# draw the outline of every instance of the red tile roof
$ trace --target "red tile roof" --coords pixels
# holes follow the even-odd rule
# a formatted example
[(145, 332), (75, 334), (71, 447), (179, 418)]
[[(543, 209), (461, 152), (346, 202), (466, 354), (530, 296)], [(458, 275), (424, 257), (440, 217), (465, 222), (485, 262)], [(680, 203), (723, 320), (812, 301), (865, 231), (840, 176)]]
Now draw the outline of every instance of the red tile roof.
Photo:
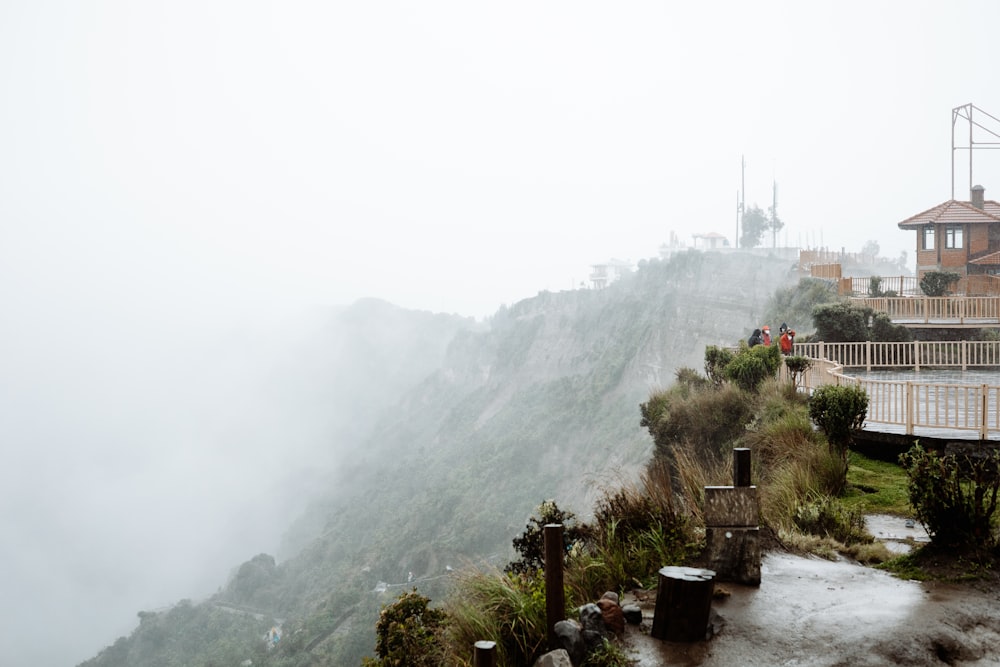
[(904, 228), (923, 226), (929, 224), (1000, 223), (1000, 203), (991, 200), (984, 202), (984, 210), (979, 209), (968, 202), (950, 200), (898, 223), (898, 227)]
[(1000, 265), (1000, 250), (969, 261), (969, 264), (984, 266), (991, 266)]

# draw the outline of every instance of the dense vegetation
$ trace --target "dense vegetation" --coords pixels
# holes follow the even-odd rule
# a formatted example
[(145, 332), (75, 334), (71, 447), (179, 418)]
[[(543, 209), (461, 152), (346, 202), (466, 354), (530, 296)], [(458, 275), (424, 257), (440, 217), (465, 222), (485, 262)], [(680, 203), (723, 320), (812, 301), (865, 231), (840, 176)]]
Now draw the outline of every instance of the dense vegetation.
[[(844, 460), (810, 421), (808, 401), (791, 385), (772, 378), (778, 357), (766, 349), (730, 349), (763, 321), (786, 321), (807, 334), (806, 317), (814, 305), (837, 300), (821, 282), (808, 280), (770, 296), (772, 286), (787, 281), (787, 267), (758, 258), (687, 253), (665, 262), (645, 262), (636, 274), (604, 290), (546, 293), (498, 311), (486, 332), (472, 327), (449, 328), (445, 360), (401, 395), (382, 396), (382, 410), (369, 412), (371, 431), (327, 482), (329, 493), (293, 526), (283, 559), (260, 554), (235, 569), (229, 582), (207, 600), (181, 603), (169, 611), (141, 612), (139, 626), (85, 665), (231, 665), (250, 659), (255, 667), (358, 664), (365, 655), (379, 661), (412, 638), (390, 633), (394, 623), (410, 624), (420, 646), (433, 647), (457, 665), (472, 640), (488, 637), (500, 638), (505, 654), (529, 659), (540, 647), (538, 613), (545, 614), (529, 527), (547, 519), (538, 500), (556, 497), (568, 523), (579, 528), (567, 567), (567, 605), (574, 605), (637, 580), (649, 584), (656, 567), (698, 558), (701, 494), (706, 484), (728, 484), (733, 446), (753, 448), (755, 482), (762, 490), (762, 519), (769, 534), (789, 548), (846, 553), (869, 562), (887, 557), (860, 529), (862, 511), (850, 473), (844, 497)], [(382, 611), (404, 593), (398, 617)], [(280, 642), (263, 639), (272, 628), (281, 628)], [(529, 528), (512, 548), (527, 519)], [(605, 664), (615, 664), (612, 646)]]
[[(190, 610), (208, 620), (221, 607), (256, 641), (237, 641), (235, 629), (226, 640), (233, 649), (217, 664), (236, 664), (251, 658), (255, 665), (358, 664), (362, 656), (373, 656), (376, 623), (383, 604), (416, 585), (420, 593), (441, 602), (467, 562), (500, 567), (511, 558), (511, 543), (542, 498), (554, 498), (589, 521), (601, 488), (616, 479), (637, 477), (653, 448), (638, 421), (636, 406), (649, 396), (650, 387), (669, 385), (677, 368), (701, 365), (705, 347), (740, 341), (761, 319), (774, 286), (787, 282), (789, 264), (768, 258), (693, 252), (643, 263), (634, 274), (603, 289), (546, 293), (498, 310), (485, 330), (468, 327), (443, 332), (437, 341), (448, 349), (442, 361), (402, 393), (380, 395), (380, 410), (363, 412), (369, 431), (348, 454), (338, 450), (338, 471), (324, 482), (328, 493), (294, 524), (273, 568), (251, 568), (252, 578), (236, 577)], [(136, 664), (208, 664), (208, 645), (201, 641), (172, 644), (160, 654), (142, 638), (155, 627), (171, 633), (167, 612), (150, 612), (131, 636), (120, 641), (131, 657), (124, 662), (109, 651), (85, 663), (89, 666)], [(372, 363), (370, 386), (393, 386), (391, 373)], [(304, 400), (341, 395), (335, 376)], [(266, 651), (262, 637), (276, 623), (283, 635), (276, 647)], [(381, 337), (373, 334), (370, 355), (379, 355)]]

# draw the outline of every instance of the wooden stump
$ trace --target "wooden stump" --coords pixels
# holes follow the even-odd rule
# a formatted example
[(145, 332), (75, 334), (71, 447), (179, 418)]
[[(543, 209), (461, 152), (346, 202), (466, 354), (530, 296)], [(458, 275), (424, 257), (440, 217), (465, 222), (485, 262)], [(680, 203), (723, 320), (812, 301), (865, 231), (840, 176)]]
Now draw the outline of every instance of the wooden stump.
[(655, 638), (668, 641), (685, 642), (705, 641), (707, 632), (714, 584), (715, 572), (711, 570), (686, 567), (667, 566), (659, 570), (658, 587), (651, 635)]

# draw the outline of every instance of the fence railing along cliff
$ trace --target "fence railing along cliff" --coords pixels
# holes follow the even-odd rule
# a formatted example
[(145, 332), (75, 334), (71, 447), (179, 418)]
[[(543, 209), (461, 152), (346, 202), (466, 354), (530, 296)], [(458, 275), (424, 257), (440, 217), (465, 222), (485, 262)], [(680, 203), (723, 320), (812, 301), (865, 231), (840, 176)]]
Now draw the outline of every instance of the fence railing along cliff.
[(809, 390), (828, 384), (857, 386), (867, 392), (869, 399), (867, 422), (901, 428), (908, 435), (914, 434), (916, 428), (955, 430), (976, 433), (980, 439), (989, 439), (991, 434), (1000, 435), (1000, 385), (923, 382), (908, 380), (878, 380), (850, 375), (844, 371), (850, 368), (870, 370), (895, 368), (967, 370), (973, 368), (1000, 369), (1000, 341), (916, 341), (907, 342), (796, 343), (794, 354), (812, 358), (813, 364), (800, 380), (800, 385)]

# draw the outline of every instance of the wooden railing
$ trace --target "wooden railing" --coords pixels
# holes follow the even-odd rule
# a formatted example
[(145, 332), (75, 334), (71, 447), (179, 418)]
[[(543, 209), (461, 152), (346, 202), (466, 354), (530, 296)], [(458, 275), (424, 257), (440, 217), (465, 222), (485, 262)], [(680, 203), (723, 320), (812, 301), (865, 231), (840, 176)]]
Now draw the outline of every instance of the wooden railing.
[(906, 323), (942, 323), (973, 324), (1000, 323), (1000, 296), (960, 297), (953, 296), (935, 297), (857, 297), (850, 299), (853, 303), (871, 308), (876, 311), (886, 313), (893, 322)]
[[(917, 277), (913, 276), (884, 276), (879, 278), (878, 287), (881, 293), (892, 292), (899, 296), (923, 296)], [(838, 284), (838, 294), (857, 297), (866, 297), (871, 295), (872, 277), (843, 277)]]
[(869, 398), (867, 422), (899, 426), (910, 436), (918, 428), (975, 431), (980, 439), (988, 439), (991, 432), (1000, 433), (1000, 385), (918, 382), (903, 380), (877, 380), (853, 376), (844, 371), (851, 368), (868, 370), (882, 368), (961, 368), (1000, 368), (1000, 341), (918, 341), (914, 342), (898, 342), (808, 343), (796, 344), (794, 354), (810, 357), (814, 364), (799, 381), (808, 391), (827, 384), (852, 385), (865, 390)]
[[(964, 276), (948, 286), (948, 294), (955, 297), (1000, 296), (1000, 277), (986, 274)], [(914, 276), (880, 276), (878, 286), (881, 293), (892, 292), (899, 296), (924, 296), (918, 278)], [(872, 277), (844, 277), (839, 279), (838, 293), (845, 296), (866, 297), (871, 295)], [(816, 277), (832, 278), (840, 276), (825, 275)]]

